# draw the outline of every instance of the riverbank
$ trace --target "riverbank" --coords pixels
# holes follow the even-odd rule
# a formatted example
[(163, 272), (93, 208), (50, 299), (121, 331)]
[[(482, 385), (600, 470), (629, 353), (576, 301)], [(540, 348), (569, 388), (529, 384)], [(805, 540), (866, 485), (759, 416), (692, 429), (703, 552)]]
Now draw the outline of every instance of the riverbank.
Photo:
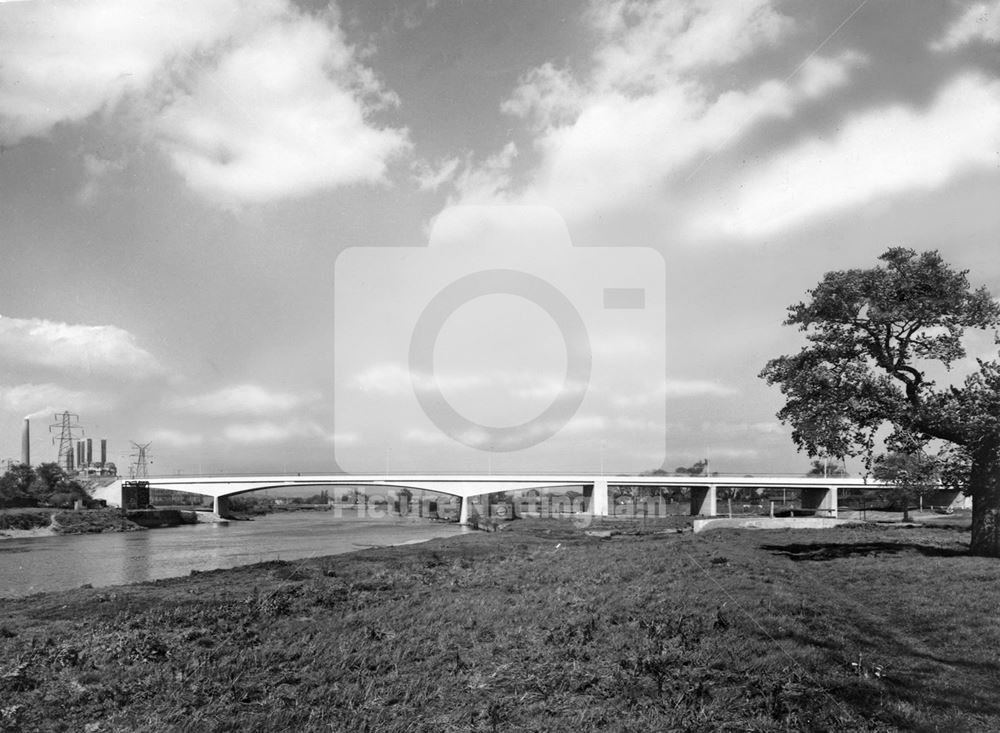
[(642, 534), (635, 522), (603, 522), (587, 528), (552, 520), (511, 522), (504, 530), (297, 562), (274, 562), (133, 586), (78, 590), (0, 602), (0, 725), (10, 730), (165, 731), (377, 730), (381, 731), (608, 730), (1000, 730), (1000, 705), (995, 701), (996, 649), (1000, 642), (996, 561), (965, 555), (968, 535), (950, 528), (844, 527), (821, 531), (721, 530), (695, 535), (650, 523)]
[(127, 518), (122, 516), (120, 511), (113, 509), (64, 510), (44, 508), (0, 510), (0, 539), (7, 538), (13, 539), (41, 536), (140, 531), (145, 528)]

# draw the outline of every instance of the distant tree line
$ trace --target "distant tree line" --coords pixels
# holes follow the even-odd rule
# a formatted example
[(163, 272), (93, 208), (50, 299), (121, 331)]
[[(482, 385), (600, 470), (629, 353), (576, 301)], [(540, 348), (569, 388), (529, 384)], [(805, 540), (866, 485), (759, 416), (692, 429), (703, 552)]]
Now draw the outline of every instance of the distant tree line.
[(69, 477), (63, 468), (56, 463), (50, 462), (33, 467), (20, 464), (10, 466), (0, 477), (0, 507), (22, 507), (47, 506), (64, 508), (74, 506), (76, 501), (81, 501), (85, 507), (93, 503), (87, 492), (79, 482)]

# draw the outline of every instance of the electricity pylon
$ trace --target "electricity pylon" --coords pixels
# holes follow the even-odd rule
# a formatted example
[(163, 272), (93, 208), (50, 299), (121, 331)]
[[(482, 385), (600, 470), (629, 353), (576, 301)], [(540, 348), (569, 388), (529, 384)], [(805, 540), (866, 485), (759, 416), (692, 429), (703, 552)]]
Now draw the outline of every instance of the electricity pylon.
[[(56, 414), (52, 417), (57, 421), (48, 427), (51, 433), (57, 427), (59, 431), (59, 447), (57, 457), (57, 463), (69, 473), (73, 471), (74, 442), (76, 438), (76, 430), (81, 436), (85, 432), (78, 422), (80, 416), (65, 411), (60, 414)], [(51, 441), (57, 442), (54, 436)]]
[(135, 479), (143, 479), (148, 478), (147, 463), (152, 463), (148, 458), (148, 449), (152, 443), (140, 444), (132, 441), (131, 445), (137, 452), (130, 455), (135, 461), (130, 468), (130, 478)]

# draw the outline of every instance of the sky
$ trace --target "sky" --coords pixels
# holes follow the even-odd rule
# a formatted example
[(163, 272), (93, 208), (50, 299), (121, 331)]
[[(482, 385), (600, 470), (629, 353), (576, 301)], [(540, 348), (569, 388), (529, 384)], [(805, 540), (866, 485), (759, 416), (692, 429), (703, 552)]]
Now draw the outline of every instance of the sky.
[[(810, 464), (775, 417), (782, 395), (756, 376), (768, 359), (800, 349), (802, 335), (781, 321), (827, 271), (870, 266), (891, 245), (934, 250), (1000, 296), (1000, 2), (746, 0), (570, 1), (465, 0), (298, 2), (288, 0), (0, 1), (0, 458), (18, 458), (22, 418), (32, 415), (32, 461), (55, 460), (53, 414), (76, 413), (87, 437), (109, 439), (109, 457), (126, 473), (136, 444), (148, 444), (152, 475), (277, 472), (634, 472), (710, 460), (711, 470), (730, 473), (802, 473)], [(977, 334), (969, 356), (996, 357), (993, 339)]]

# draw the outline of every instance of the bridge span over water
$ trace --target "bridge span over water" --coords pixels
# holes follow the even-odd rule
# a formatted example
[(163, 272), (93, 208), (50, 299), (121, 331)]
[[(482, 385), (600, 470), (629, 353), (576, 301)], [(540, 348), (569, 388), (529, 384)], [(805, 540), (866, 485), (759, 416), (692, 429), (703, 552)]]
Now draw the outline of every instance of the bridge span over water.
[[(838, 489), (877, 489), (885, 486), (882, 482), (848, 477), (737, 476), (699, 476), (677, 475), (651, 476), (576, 474), (472, 475), (410, 474), (350, 474), (296, 475), (223, 476), (177, 476), (148, 478), (149, 488), (183, 491), (214, 498), (213, 511), (223, 517), (228, 509), (228, 497), (259, 490), (295, 487), (321, 487), (340, 486), (419, 490), (451, 495), (461, 499), (460, 523), (469, 523), (471, 498), (499, 492), (580, 488), (584, 497), (586, 512), (595, 516), (609, 515), (610, 492), (616, 488), (639, 487), (681, 487), (690, 489), (692, 516), (717, 516), (717, 491), (724, 488), (785, 489), (800, 491), (802, 507), (836, 519)], [(109, 505), (123, 506), (122, 484), (120, 480), (95, 493), (95, 498), (105, 499)]]

